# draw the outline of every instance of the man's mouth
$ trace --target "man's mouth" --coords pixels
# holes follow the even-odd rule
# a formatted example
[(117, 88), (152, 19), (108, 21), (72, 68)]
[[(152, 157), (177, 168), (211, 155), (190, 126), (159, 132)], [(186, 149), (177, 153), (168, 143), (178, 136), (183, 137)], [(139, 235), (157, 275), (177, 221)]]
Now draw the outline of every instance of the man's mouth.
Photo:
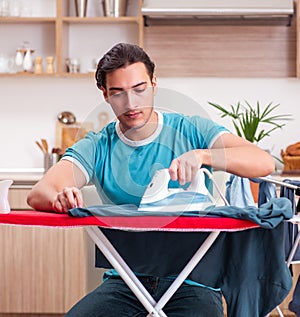
[(136, 119), (141, 113), (141, 111), (131, 111), (126, 113), (125, 112), (125, 116), (131, 119)]

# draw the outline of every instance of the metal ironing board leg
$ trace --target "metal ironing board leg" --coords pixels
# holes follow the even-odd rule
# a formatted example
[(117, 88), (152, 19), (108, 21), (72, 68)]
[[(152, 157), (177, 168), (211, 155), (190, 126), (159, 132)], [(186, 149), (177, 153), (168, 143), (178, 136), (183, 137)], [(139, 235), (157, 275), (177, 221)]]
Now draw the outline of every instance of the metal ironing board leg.
[(162, 309), (181, 285), (195, 267), (203, 257), (219, 235), (220, 231), (211, 232), (188, 263), (174, 281), (169, 288), (157, 303), (148, 292), (139, 280), (106, 237), (98, 227), (86, 227), (87, 232), (91, 238), (112, 265), (118, 272), (124, 281), (133, 292), (148, 312), (149, 312), (148, 317), (167, 317), (167, 316)]
[[(174, 281), (169, 288), (160, 299), (155, 306), (155, 310), (159, 311), (163, 308), (174, 294), (195, 267), (200, 261), (212, 245), (219, 235), (221, 231), (213, 231), (215, 232), (211, 232), (204, 242), (201, 245), (197, 251), (181, 272)], [(150, 313), (147, 317), (151, 317)]]
[(86, 227), (87, 233), (112, 265), (118, 272), (124, 281), (132, 291), (139, 300), (152, 317), (168, 317), (162, 310), (158, 311), (154, 308), (156, 302), (148, 292), (143, 285), (138, 279), (106, 237), (98, 227)]

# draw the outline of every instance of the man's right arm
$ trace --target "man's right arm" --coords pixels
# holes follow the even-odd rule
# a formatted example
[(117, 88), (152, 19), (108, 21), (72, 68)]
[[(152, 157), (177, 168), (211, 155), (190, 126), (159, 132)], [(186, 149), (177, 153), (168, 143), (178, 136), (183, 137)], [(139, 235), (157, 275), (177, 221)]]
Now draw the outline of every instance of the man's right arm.
[(82, 195), (80, 190), (86, 183), (86, 179), (83, 172), (78, 167), (68, 160), (61, 160), (48, 170), (44, 176), (32, 189), (28, 195), (27, 202), (30, 206), (36, 210), (45, 211), (53, 211), (61, 213), (66, 213), (71, 208), (78, 207), (82, 207), (83, 205)]

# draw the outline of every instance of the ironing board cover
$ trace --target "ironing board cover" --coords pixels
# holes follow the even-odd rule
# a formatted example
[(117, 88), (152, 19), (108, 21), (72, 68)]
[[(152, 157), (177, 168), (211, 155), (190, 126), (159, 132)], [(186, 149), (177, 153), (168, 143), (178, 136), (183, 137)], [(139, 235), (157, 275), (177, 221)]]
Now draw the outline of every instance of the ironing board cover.
[(149, 216), (141, 217), (115, 217), (96, 216), (80, 217), (72, 217), (67, 214), (62, 214), (29, 210), (21, 210), (19, 211), (12, 211), (7, 214), (0, 214), (0, 224), (35, 226), (58, 227), (70, 227), (97, 226), (107, 228), (124, 230), (145, 231), (151, 230), (166, 231), (211, 231), (215, 230), (228, 231), (238, 231), (258, 227), (258, 225), (248, 220), (227, 218), (213, 217), (166, 217)]

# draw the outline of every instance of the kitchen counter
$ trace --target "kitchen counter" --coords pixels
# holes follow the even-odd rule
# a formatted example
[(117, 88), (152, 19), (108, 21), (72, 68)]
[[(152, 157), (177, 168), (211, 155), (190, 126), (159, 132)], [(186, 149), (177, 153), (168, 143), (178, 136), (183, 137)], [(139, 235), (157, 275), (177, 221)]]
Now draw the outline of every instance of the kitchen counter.
[(15, 210), (26, 209), (32, 209), (27, 203), (27, 196), (32, 187), (43, 177), (44, 173), (44, 168), (0, 168), (0, 180), (8, 179), (13, 180), (13, 184), (10, 186), (8, 196), (9, 201), (11, 209), (17, 209)]
[(13, 180), (13, 184), (12, 184), (11, 188), (24, 187), (30, 186), (31, 187), (39, 180), (43, 177), (44, 173), (44, 169), (42, 168), (0, 168), (0, 180), (9, 179)]

